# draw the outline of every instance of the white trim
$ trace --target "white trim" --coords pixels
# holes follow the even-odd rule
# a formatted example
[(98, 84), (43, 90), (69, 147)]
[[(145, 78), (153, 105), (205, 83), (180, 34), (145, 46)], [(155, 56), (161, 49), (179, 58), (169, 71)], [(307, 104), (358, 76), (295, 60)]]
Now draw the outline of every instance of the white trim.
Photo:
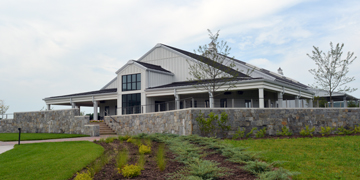
[(107, 85), (108, 86), (116, 80), (117, 80), (117, 77), (114, 78), (102, 88), (100, 90), (106, 89)]

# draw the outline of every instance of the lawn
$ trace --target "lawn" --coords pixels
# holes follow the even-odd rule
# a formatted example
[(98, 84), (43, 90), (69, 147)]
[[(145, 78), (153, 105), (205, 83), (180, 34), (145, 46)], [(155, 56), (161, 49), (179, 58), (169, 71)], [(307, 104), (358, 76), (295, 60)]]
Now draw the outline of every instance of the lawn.
[(68, 179), (72, 177), (74, 173), (80, 170), (101, 155), (104, 150), (100, 145), (85, 141), (74, 141), (72, 142), (62, 142), (40, 143), (16, 145), (13, 149), (2, 154), (0, 154), (0, 180), (10, 179), (12, 180), (17, 179), (38, 179)]
[(296, 176), (292, 179), (360, 179), (360, 136), (338, 136), (336, 137), (312, 138), (284, 139), (266, 139), (256, 140), (252, 139), (239, 141), (231, 140), (225, 140), (224, 143), (233, 145), (236, 147), (249, 147), (248, 151), (262, 151), (261, 157), (268, 162), (277, 161), (287, 161), (278, 166), (283, 167), (291, 171), (296, 171), (302, 173)]
[[(22, 141), (31, 140), (36, 140), (55, 139), (66, 138), (83, 137), (89, 137), (89, 135), (73, 134), (59, 134), (41, 133), (21, 133), (21, 139)], [(18, 141), (18, 138), (19, 134), (17, 133), (0, 133), (0, 141)]]

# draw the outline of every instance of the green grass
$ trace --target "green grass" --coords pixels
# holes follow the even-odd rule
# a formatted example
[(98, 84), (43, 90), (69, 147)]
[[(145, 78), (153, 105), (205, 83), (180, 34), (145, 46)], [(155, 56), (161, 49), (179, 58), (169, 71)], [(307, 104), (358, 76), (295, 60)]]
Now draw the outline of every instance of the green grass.
[(19, 179), (23, 180), (30, 179), (28, 180), (38, 179), (36, 180), (45, 179), (68, 179), (72, 177), (74, 173), (80, 170), (89, 164), (102, 154), (104, 150), (102, 146), (86, 141), (74, 141), (72, 142), (61, 142), (39, 143), (16, 145), (13, 149), (2, 154), (0, 154), (0, 179), (4, 180), (9, 179), (14, 180)]
[(296, 171), (302, 174), (293, 177), (293, 179), (360, 179), (360, 136), (339, 136), (337, 137), (315, 138), (281, 139), (270, 139), (254, 140), (252, 139), (239, 141), (229, 140), (224, 140), (224, 143), (232, 144), (237, 147), (249, 147), (248, 151), (263, 151), (261, 155), (265, 161), (271, 162), (274, 161), (288, 161), (278, 165), (292, 171)]
[[(89, 137), (88, 135), (74, 134), (59, 134), (41, 133), (21, 133), (21, 139), (22, 141), (31, 140), (36, 140), (55, 139), (66, 138), (83, 137)], [(0, 141), (18, 141), (18, 138), (19, 134), (17, 133), (0, 133)]]

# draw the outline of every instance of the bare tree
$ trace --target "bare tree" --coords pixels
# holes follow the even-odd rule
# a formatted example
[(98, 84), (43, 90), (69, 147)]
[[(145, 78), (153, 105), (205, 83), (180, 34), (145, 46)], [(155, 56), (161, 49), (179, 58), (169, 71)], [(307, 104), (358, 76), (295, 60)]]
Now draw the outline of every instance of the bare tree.
[(247, 78), (248, 76), (241, 73), (235, 69), (235, 64), (233, 60), (228, 57), (230, 53), (231, 48), (227, 44), (227, 42), (218, 40), (219, 34), (219, 30), (214, 34), (208, 29), (209, 37), (211, 41), (209, 45), (198, 46), (200, 47), (194, 53), (198, 55), (197, 59), (200, 60), (193, 63), (188, 60), (189, 66), (189, 73), (192, 77), (187, 80), (196, 82), (193, 86), (198, 89), (201, 89), (209, 93), (210, 107), (213, 107), (213, 97), (217, 95), (216, 92), (221, 88), (227, 91), (235, 87), (235, 81), (241, 78)]
[(5, 105), (3, 100), (0, 100), (0, 113), (2, 116), (2, 120), (3, 118), (3, 117), (6, 112), (9, 108), (10, 107)]
[(317, 88), (319, 87), (327, 91), (330, 97), (330, 103), (333, 108), (332, 95), (334, 91), (345, 92), (352, 92), (357, 90), (357, 88), (352, 88), (344, 85), (351, 82), (355, 80), (355, 77), (347, 77), (347, 73), (349, 72), (349, 67), (357, 57), (353, 57), (354, 53), (348, 52), (346, 57), (342, 60), (342, 53), (343, 55), (342, 49), (345, 45), (343, 43), (340, 47), (339, 42), (334, 49), (332, 42), (330, 43), (331, 50), (326, 53), (322, 52), (318, 47), (312, 46), (315, 48), (312, 52), (312, 56), (306, 54), (313, 60), (314, 60), (317, 66), (317, 69), (310, 69), (309, 72), (314, 75), (314, 79), (316, 80), (314, 87)]

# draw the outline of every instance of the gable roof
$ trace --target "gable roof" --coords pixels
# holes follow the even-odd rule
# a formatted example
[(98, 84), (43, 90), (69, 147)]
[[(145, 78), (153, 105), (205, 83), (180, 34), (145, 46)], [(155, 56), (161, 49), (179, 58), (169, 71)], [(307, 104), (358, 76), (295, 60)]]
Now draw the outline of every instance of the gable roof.
[(165, 69), (160, 66), (152, 64), (142, 62), (138, 61), (135, 61), (135, 63), (137, 63), (149, 69), (160, 71), (167, 72), (167, 73), (171, 73), (171, 72)]
[(249, 77), (249, 76), (244, 74), (244, 73), (237, 71), (229, 67), (222, 64), (216, 62), (210, 59), (187, 51), (170, 46), (163, 44), (161, 44), (161, 45), (171, 49), (182, 54), (191, 58), (199, 61), (209, 65), (220, 70), (229, 74), (233, 76), (234, 77)]

